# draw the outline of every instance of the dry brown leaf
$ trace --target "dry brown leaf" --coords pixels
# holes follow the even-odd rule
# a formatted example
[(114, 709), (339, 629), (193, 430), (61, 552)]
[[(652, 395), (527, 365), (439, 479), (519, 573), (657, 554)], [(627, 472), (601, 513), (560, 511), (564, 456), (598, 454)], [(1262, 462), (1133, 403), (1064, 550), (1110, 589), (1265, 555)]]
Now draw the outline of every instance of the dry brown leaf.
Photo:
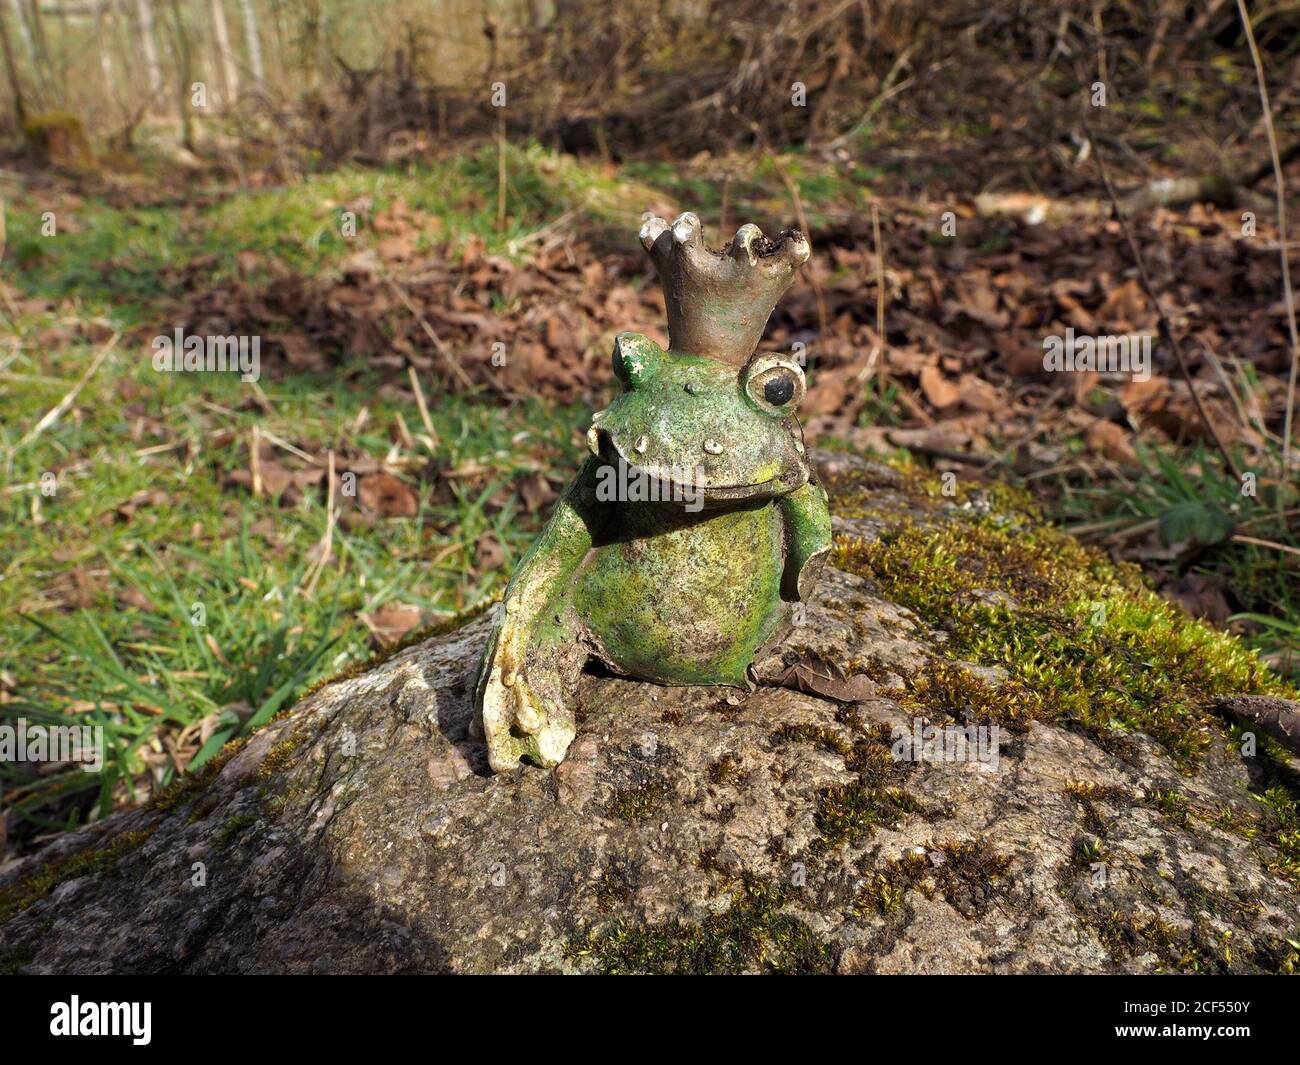
[(362, 613), (357, 616), (369, 629), (376, 644), (382, 647), (391, 647), (422, 623), (423, 615), (421, 609), (411, 604), (391, 603), (383, 606), (371, 614)]
[(505, 551), (497, 538), (490, 532), (479, 537), (475, 544), (475, 554), (479, 573), (497, 569), (504, 565), (506, 558)]
[(874, 697), (877, 687), (871, 679), (861, 673), (848, 678), (839, 665), (812, 652), (807, 652), (787, 666), (778, 681), (781, 686), (845, 703), (862, 701)]
[(1089, 446), (1092, 450), (1113, 461), (1128, 465), (1136, 465), (1138, 460), (1131, 438), (1131, 433), (1116, 423), (1104, 420), (1096, 420), (1089, 429), (1087, 440)]
[(942, 410), (955, 405), (960, 399), (960, 393), (956, 385), (944, 377), (937, 365), (930, 365), (921, 370), (920, 377), (920, 385), (927, 400), (936, 408)]
[(418, 498), (414, 490), (404, 482), (391, 474), (384, 472), (377, 472), (361, 478), (358, 487), (358, 495), (362, 504), (384, 517), (414, 517), (418, 511)]

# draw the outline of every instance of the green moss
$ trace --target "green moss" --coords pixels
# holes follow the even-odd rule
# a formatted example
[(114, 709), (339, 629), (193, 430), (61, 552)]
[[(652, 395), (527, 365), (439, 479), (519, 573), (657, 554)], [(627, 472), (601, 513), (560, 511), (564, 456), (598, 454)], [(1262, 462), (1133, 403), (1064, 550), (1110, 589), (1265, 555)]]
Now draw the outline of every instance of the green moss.
[(1075, 839), (1072, 845), (1071, 858), (1072, 867), (1080, 871), (1089, 871), (1097, 864), (1103, 864), (1111, 862), (1114, 856), (1101, 840), (1080, 836)]
[(34, 960), (35, 956), (34, 952), (28, 947), (23, 947), (0, 954), (0, 976), (9, 976), (18, 974), (22, 967)]
[(1013, 678), (995, 685), (959, 664), (941, 659), (934, 659), (921, 671), (905, 681), (905, 693), (900, 700), (901, 705), (913, 710), (944, 714), (965, 720), (969, 716), (978, 721), (989, 721), (1011, 729), (1022, 729), (1031, 720), (1050, 716), (1043, 697)]
[(968, 919), (973, 919), (984, 912), (996, 894), (1002, 890), (1012, 862), (1008, 856), (998, 854), (986, 839), (949, 841), (937, 845), (937, 852), (943, 858), (930, 874), (930, 878), (949, 905)]
[(1162, 970), (1191, 974), (1272, 972), (1286, 974), (1296, 971), (1300, 956), (1290, 942), (1285, 940), (1263, 941), (1234, 951), (1233, 931), (1218, 928), (1202, 914), (1197, 916), (1190, 928), (1180, 928), (1167, 921), (1158, 913), (1129, 912), (1111, 909), (1086, 916), (1085, 922), (1098, 938), (1116, 963), (1144, 954), (1155, 954)]
[[(1300, 965), (1300, 952), (1293, 941), (1275, 935), (1251, 933), (1234, 953), (1231, 937), (1209, 921), (1206, 914), (1242, 928), (1252, 928), (1265, 906), (1258, 895), (1248, 892), (1219, 892), (1206, 888), (1184, 873), (1157, 868), (1162, 855), (1155, 851), (1143, 856), (1143, 864), (1126, 867), (1141, 897), (1150, 902), (1151, 910), (1116, 909), (1108, 891), (1081, 890), (1079, 877), (1091, 877), (1098, 862), (1116, 868), (1120, 860), (1103, 839), (1110, 825), (1095, 808), (1101, 802), (1125, 811), (1139, 806), (1159, 813), (1183, 831), (1195, 833), (1197, 821), (1275, 847), (1276, 857), (1263, 857), (1263, 864), (1276, 874), (1297, 884), (1295, 854), (1286, 852), (1286, 820), (1295, 803), (1283, 789), (1273, 790), (1272, 798), (1254, 797), (1269, 807), (1275, 800), (1281, 807), (1276, 816), (1252, 818), (1234, 809), (1205, 807), (1173, 788), (1145, 794), (1090, 782), (1069, 781), (1064, 792), (1082, 805), (1091, 836), (1081, 835), (1074, 840), (1070, 862), (1061, 875), (1060, 893), (1117, 964), (1135, 956), (1148, 953), (1157, 956), (1161, 970), (1183, 972), (1295, 972)], [(1175, 928), (1160, 916), (1159, 907), (1171, 903), (1170, 891), (1177, 895), (1182, 911), (1199, 915), (1190, 929)]]
[(300, 731), (292, 734), (271, 747), (258, 769), (258, 777), (263, 780), (273, 777), (291, 765), (298, 750), (308, 740), (308, 736)]
[(223, 826), (217, 836), (216, 842), (218, 847), (226, 847), (236, 838), (244, 833), (246, 829), (258, 822), (259, 818), (255, 815), (245, 814), (230, 818)]
[(920, 811), (920, 804), (900, 788), (876, 788), (854, 783), (824, 790), (819, 796), (816, 824), (821, 836), (814, 846), (815, 853), (822, 854), (830, 848), (857, 841), (869, 836), (877, 826), (895, 827), (905, 814)]
[(167, 813), (172, 812), (195, 795), (212, 781), (235, 754), (243, 747), (247, 739), (238, 739), (230, 742), (216, 755), (197, 770), (179, 775), (153, 798), (150, 808)]
[[(1076, 800), (1082, 807), (1085, 827), (1096, 836), (1103, 837), (1110, 824), (1098, 808), (1099, 802), (1126, 810), (1144, 802), (1143, 796), (1136, 796), (1122, 787), (1105, 785), (1079, 780), (1069, 780), (1063, 790), (1067, 796)], [(1107, 857), (1093, 857), (1081, 848), (1076, 839), (1074, 854), (1075, 867), (1088, 867), (1095, 861), (1107, 861)]]
[[(759, 970), (778, 972), (827, 972), (833, 970), (833, 949), (817, 940), (803, 922), (780, 911), (795, 898), (795, 889), (764, 884), (742, 875), (727, 911), (700, 922), (675, 922), (654, 926), (617, 925), (612, 931), (589, 934), (569, 947), (571, 957), (595, 957), (599, 968), (605, 973), (736, 972)], [(841, 729), (815, 725), (782, 725), (771, 734), (773, 744), (805, 743), (838, 754), (857, 778), (852, 784), (824, 790), (818, 797), (817, 825), (821, 834), (806, 857), (810, 866), (834, 846), (867, 837), (877, 825), (891, 825), (921, 806), (900, 787), (915, 766), (893, 759), (887, 727), (864, 728), (852, 710), (843, 707), (838, 715)], [(623, 821), (639, 821), (650, 815), (663, 798), (662, 785), (652, 782), (616, 792), (610, 810)], [(611, 906), (622, 900), (619, 877), (606, 873), (596, 885), (598, 905)], [(737, 778), (739, 759), (725, 755), (710, 767), (709, 778), (716, 783)], [(697, 864), (703, 873), (718, 873), (738, 881), (719, 867), (716, 849), (702, 851)]]
[(598, 910), (603, 913), (608, 913), (629, 901), (633, 893), (627, 870), (617, 866), (603, 870), (594, 887)]
[(1279, 786), (1268, 789), (1264, 794), (1253, 796), (1269, 809), (1273, 816), (1272, 826), (1263, 833), (1265, 841), (1275, 849), (1277, 856), (1265, 862), (1269, 871), (1286, 879), (1294, 885), (1300, 886), (1300, 806), (1292, 793), (1286, 787)]
[(608, 808), (611, 815), (626, 823), (637, 823), (651, 816), (659, 807), (666, 795), (666, 789), (662, 783), (653, 780), (636, 786), (616, 790)]
[(855, 899), (854, 912), (859, 915), (875, 914), (888, 916), (900, 910), (909, 890), (919, 890), (928, 898), (942, 896), (949, 905), (969, 920), (986, 911), (989, 903), (1001, 889), (1010, 866), (1010, 858), (997, 854), (986, 840), (976, 840), (956, 840), (926, 844), (925, 853), (910, 852), (887, 863), (870, 877)]
[(116, 835), (105, 847), (85, 851), (45, 864), (31, 874), (0, 890), (0, 924), (33, 905), (61, 884), (81, 876), (111, 872), (123, 856), (138, 849), (152, 835), (154, 828)]
[(854, 745), (850, 740), (842, 736), (834, 729), (824, 726), (809, 724), (784, 724), (773, 732), (771, 739), (774, 744), (795, 743), (805, 743), (839, 755), (847, 760), (853, 757)]
[(707, 775), (710, 782), (716, 785), (730, 784), (739, 785), (743, 784), (748, 775), (742, 768), (742, 762), (740, 758), (731, 754), (726, 754), (708, 766)]
[(197, 803), (187, 818), (187, 823), (194, 824), (204, 819), (221, 804), (220, 797), (213, 795), (209, 795)]
[(1161, 789), (1153, 794), (1151, 798), (1151, 805), (1168, 819), (1183, 827), (1188, 827), (1190, 822), (1188, 797), (1175, 789)]
[(1137, 800), (1133, 794), (1126, 789), (1118, 786), (1104, 785), (1094, 782), (1079, 780), (1068, 780), (1064, 789), (1066, 795), (1081, 801), (1099, 801), (1126, 806), (1132, 806)]
[(620, 924), (606, 934), (590, 934), (568, 947), (570, 958), (592, 958), (601, 972), (608, 974), (660, 974), (683, 973), (733, 974), (756, 970), (777, 973), (830, 973), (834, 967), (833, 953), (829, 945), (818, 941), (806, 924), (782, 910), (794, 900), (793, 890), (748, 880), (734, 894), (726, 911), (697, 922), (675, 921), (660, 925), (636, 927)]
[(922, 811), (922, 805), (902, 787), (915, 768), (913, 763), (894, 758), (887, 728), (881, 725), (868, 730), (857, 726), (856, 717), (844, 718), (849, 727), (845, 733), (826, 726), (806, 724), (781, 726), (771, 734), (772, 743), (805, 743), (843, 757), (846, 768), (858, 776), (854, 782), (825, 789), (819, 793), (816, 820), (819, 836), (812, 845), (812, 858), (820, 857), (832, 848), (869, 837), (877, 826), (893, 827), (905, 814)]
[(895, 523), (874, 543), (842, 537), (836, 541), (835, 563), (876, 583), (884, 596), (914, 611), (927, 625), (950, 633), (950, 653), (1006, 671), (1011, 685), (994, 688), (942, 666), (913, 685), (912, 693), (929, 707), (946, 700), (977, 704), (990, 720), (1011, 727), (1032, 718), (1074, 722), (1104, 742), (1115, 742), (1131, 731), (1143, 731), (1157, 739), (1184, 770), (1192, 770), (1219, 724), (1208, 705), (1213, 696), (1228, 693), (1290, 694), (1286, 685), (1235, 639), (1189, 617), (1145, 588), (1136, 568), (1117, 564), (1056, 530), (1039, 525), (1025, 510), (981, 515), (977, 510), (955, 510), (939, 524)]
[(930, 868), (926, 855), (915, 853), (907, 853), (902, 858), (889, 861), (883, 868), (874, 872), (868, 879), (854, 900), (853, 911), (858, 916), (873, 914), (888, 916), (900, 910), (908, 890), (918, 885)]

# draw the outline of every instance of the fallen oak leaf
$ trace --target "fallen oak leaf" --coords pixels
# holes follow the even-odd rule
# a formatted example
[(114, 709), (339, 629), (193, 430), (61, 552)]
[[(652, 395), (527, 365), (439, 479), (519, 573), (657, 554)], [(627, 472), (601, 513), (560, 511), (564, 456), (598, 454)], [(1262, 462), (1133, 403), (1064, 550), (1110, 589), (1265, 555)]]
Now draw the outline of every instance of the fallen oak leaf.
[(807, 652), (788, 665), (776, 682), (781, 686), (844, 703), (859, 702), (873, 697), (876, 692), (876, 685), (870, 678), (862, 674), (847, 677), (840, 666), (811, 652)]
[(373, 640), (380, 648), (388, 648), (397, 644), (410, 632), (423, 622), (423, 614), (419, 607), (409, 604), (391, 603), (383, 606), (372, 614), (360, 613), (358, 616), (371, 632)]
[(1128, 465), (1136, 465), (1138, 460), (1136, 451), (1130, 439), (1130, 433), (1121, 426), (1113, 422), (1099, 419), (1088, 429), (1087, 440), (1088, 446), (1094, 451), (1113, 461)]
[(492, 533), (486, 533), (478, 538), (475, 544), (475, 553), (478, 569), (480, 573), (497, 569), (504, 565), (506, 558), (505, 550), (497, 538)]
[(405, 482), (386, 472), (379, 472), (362, 477), (358, 486), (358, 495), (362, 505), (374, 510), (384, 517), (414, 517), (418, 510), (418, 496)]
[(920, 375), (920, 385), (927, 400), (936, 408), (941, 410), (953, 406), (959, 401), (961, 394), (957, 386), (943, 376), (942, 372), (937, 365), (929, 365), (922, 369)]

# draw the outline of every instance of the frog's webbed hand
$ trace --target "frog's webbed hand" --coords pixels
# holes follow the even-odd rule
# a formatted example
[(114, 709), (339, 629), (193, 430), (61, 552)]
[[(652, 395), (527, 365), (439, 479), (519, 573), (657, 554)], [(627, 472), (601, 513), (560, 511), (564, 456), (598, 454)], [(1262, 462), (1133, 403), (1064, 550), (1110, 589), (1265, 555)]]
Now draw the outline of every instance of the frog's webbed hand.
[(475, 689), (475, 713), (481, 716), (492, 769), (499, 772), (516, 768), (523, 756), (547, 768), (561, 762), (576, 732), (572, 709), (567, 703), (573, 674), (585, 658), (575, 641), (567, 603), (570, 579), (591, 548), (594, 517), (590, 487), (595, 475), (596, 460), (590, 459), (561, 497), (548, 524), (520, 562), (506, 590), (497, 621), (487, 645)]
[(790, 494), (780, 497), (779, 501), (785, 524), (787, 549), (781, 589), (782, 598), (790, 602), (804, 601), (809, 594), (832, 543), (831, 521), (826, 491), (816, 480), (810, 480), (807, 484)]

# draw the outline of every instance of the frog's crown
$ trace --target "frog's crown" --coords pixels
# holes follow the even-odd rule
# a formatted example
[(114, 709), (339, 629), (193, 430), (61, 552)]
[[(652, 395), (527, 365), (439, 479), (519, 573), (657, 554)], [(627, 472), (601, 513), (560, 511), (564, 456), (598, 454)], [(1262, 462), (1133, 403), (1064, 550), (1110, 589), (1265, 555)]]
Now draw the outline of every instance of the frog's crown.
[(649, 218), (640, 229), (641, 242), (656, 264), (666, 300), (671, 349), (739, 365), (746, 363), (756, 348), (775, 305), (792, 284), (797, 270), (811, 256), (808, 238), (799, 230), (785, 229), (774, 242), (765, 238), (757, 225), (742, 225), (727, 248), (717, 253), (704, 247), (701, 222), (696, 215), (687, 211), (670, 224), (660, 217)]

